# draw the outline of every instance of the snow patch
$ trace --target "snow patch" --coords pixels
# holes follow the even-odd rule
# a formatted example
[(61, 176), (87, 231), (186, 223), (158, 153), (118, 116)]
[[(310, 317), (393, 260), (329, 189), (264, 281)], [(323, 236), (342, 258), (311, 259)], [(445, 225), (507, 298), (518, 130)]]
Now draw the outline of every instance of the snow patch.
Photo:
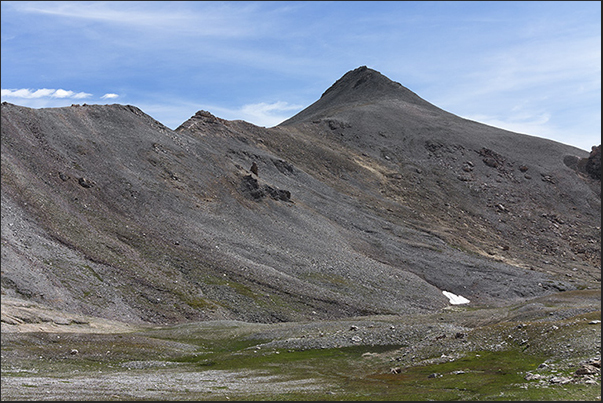
[(442, 291), (443, 294), (448, 298), (450, 303), (454, 305), (461, 304), (465, 304), (470, 302), (471, 301), (462, 296), (453, 294), (453, 293), (446, 291)]

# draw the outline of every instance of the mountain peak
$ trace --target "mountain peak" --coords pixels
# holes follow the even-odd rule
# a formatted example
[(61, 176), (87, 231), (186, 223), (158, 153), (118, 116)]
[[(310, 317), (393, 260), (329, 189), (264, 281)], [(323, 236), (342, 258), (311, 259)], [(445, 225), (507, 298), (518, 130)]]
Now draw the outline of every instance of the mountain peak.
[(354, 107), (359, 104), (376, 103), (388, 100), (394, 100), (430, 108), (434, 108), (434, 106), (421, 98), (415, 93), (377, 71), (366, 66), (361, 66), (346, 73), (324, 92), (316, 102), (296, 115), (280, 124), (285, 125), (296, 123), (309, 119), (315, 119), (318, 115), (322, 116), (330, 110), (350, 107)]
[(362, 66), (346, 73), (322, 94), (321, 98), (330, 95), (338, 95), (350, 91), (367, 95), (366, 93), (380, 93), (384, 95), (391, 91), (395, 91), (403, 88), (401, 84), (391, 80), (377, 71), (369, 68), (366, 66)]

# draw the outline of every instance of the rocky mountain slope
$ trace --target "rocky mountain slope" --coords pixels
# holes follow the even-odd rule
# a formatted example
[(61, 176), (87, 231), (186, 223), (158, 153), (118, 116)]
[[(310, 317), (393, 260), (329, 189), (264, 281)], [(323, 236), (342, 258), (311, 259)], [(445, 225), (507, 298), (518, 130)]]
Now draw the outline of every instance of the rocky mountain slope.
[(61, 108), (34, 109), (2, 103), (2, 296), (27, 300), (66, 312), (131, 323), (171, 324), (214, 319), (272, 322), (338, 318), (380, 314), (419, 314), (436, 312), (450, 304), (442, 290), (469, 298), (471, 306), (498, 306), (567, 290), (600, 288), (600, 146), (590, 153), (561, 143), (503, 130), (467, 120), (442, 110), (372, 69), (361, 67), (345, 74), (313, 104), (279, 126), (264, 129), (242, 121), (227, 121), (201, 110), (173, 131), (132, 105), (77, 105)]

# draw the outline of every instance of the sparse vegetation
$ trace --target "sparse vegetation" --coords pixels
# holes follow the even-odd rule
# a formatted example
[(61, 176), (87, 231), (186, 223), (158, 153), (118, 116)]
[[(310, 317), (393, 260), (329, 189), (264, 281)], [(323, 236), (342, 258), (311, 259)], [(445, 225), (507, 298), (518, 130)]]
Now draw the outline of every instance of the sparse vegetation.
[[(203, 322), (152, 328), (146, 326), (123, 333), (9, 333), (2, 336), (2, 400), (35, 400), (51, 396), (56, 400), (136, 400), (358, 400), (409, 401), (443, 400), (600, 400), (600, 370), (591, 376), (577, 375), (577, 371), (584, 364), (600, 358), (600, 323), (601, 311), (596, 311), (563, 318), (564, 312), (585, 306), (578, 292), (565, 298), (548, 300), (549, 309), (532, 312), (521, 320), (496, 319), (496, 323), (468, 328), (459, 336), (450, 325), (454, 322), (465, 326), (521, 310), (522, 304), (495, 313), (487, 309), (459, 309), (449, 312), (450, 316), (366, 317), (350, 318), (347, 325), (337, 321), (267, 324), (236, 322)], [(372, 331), (374, 336), (392, 328), (404, 329), (397, 344), (365, 344), (350, 337)], [(191, 379), (212, 379), (204, 384)], [(83, 383), (96, 386), (80, 390)]]

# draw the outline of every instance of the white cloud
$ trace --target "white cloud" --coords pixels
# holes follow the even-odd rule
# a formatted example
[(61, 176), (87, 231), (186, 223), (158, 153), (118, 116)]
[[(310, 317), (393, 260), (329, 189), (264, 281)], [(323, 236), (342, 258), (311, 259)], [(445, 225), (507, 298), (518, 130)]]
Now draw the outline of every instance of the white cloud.
[(119, 95), (114, 93), (107, 93), (102, 96), (101, 99), (114, 99), (119, 97)]
[(89, 98), (92, 94), (81, 92), (76, 92), (68, 90), (58, 89), (45, 89), (32, 90), (30, 89), (1, 89), (1, 95), (2, 99), (8, 98), (27, 99), (52, 98), (58, 98), (63, 99), (67, 98), (78, 99)]
[(273, 127), (292, 116), (306, 106), (292, 104), (282, 101), (278, 101), (271, 103), (262, 102), (250, 104), (246, 104), (238, 108), (231, 108), (207, 104), (200, 104), (188, 101), (177, 101), (171, 100), (171, 102), (151, 103), (142, 102), (137, 104), (143, 111), (172, 129), (174, 129), (184, 122), (200, 110), (206, 110), (220, 118), (228, 120), (243, 120), (258, 126)]
[(531, 115), (512, 115), (508, 117), (485, 115), (471, 115), (463, 116), (464, 118), (482, 123), (499, 128), (518, 133), (545, 138), (576, 147), (589, 151), (593, 145), (600, 144), (600, 140), (597, 139), (598, 135), (592, 135), (593, 128), (587, 124), (585, 128), (577, 124), (570, 133), (551, 121), (552, 114), (544, 112)]
[(299, 111), (304, 107), (300, 105), (291, 105), (286, 102), (280, 101), (272, 103), (266, 103), (264, 102), (244, 105), (238, 112), (242, 119), (259, 126), (273, 127), (292, 116), (291, 111)]
[(73, 98), (78, 99), (87, 98), (91, 96), (93, 94), (90, 94), (82, 92), (76, 93), (73, 91), (68, 91), (60, 89), (58, 89), (51, 95), (52, 97), (61, 98)]
[(264, 115), (272, 113), (276, 111), (282, 111), (295, 110), (301, 107), (298, 105), (290, 105), (286, 102), (278, 101), (270, 104), (264, 102), (252, 104), (247, 104), (242, 107), (241, 110), (243, 113), (253, 115)]
[(482, 115), (477, 115), (465, 116), (465, 118), (471, 120), (479, 122), (518, 133), (541, 136), (544, 137), (549, 137), (554, 135), (553, 131), (549, 123), (551, 117), (549, 113), (541, 113), (537, 114), (516, 115), (503, 118), (494, 116)]

